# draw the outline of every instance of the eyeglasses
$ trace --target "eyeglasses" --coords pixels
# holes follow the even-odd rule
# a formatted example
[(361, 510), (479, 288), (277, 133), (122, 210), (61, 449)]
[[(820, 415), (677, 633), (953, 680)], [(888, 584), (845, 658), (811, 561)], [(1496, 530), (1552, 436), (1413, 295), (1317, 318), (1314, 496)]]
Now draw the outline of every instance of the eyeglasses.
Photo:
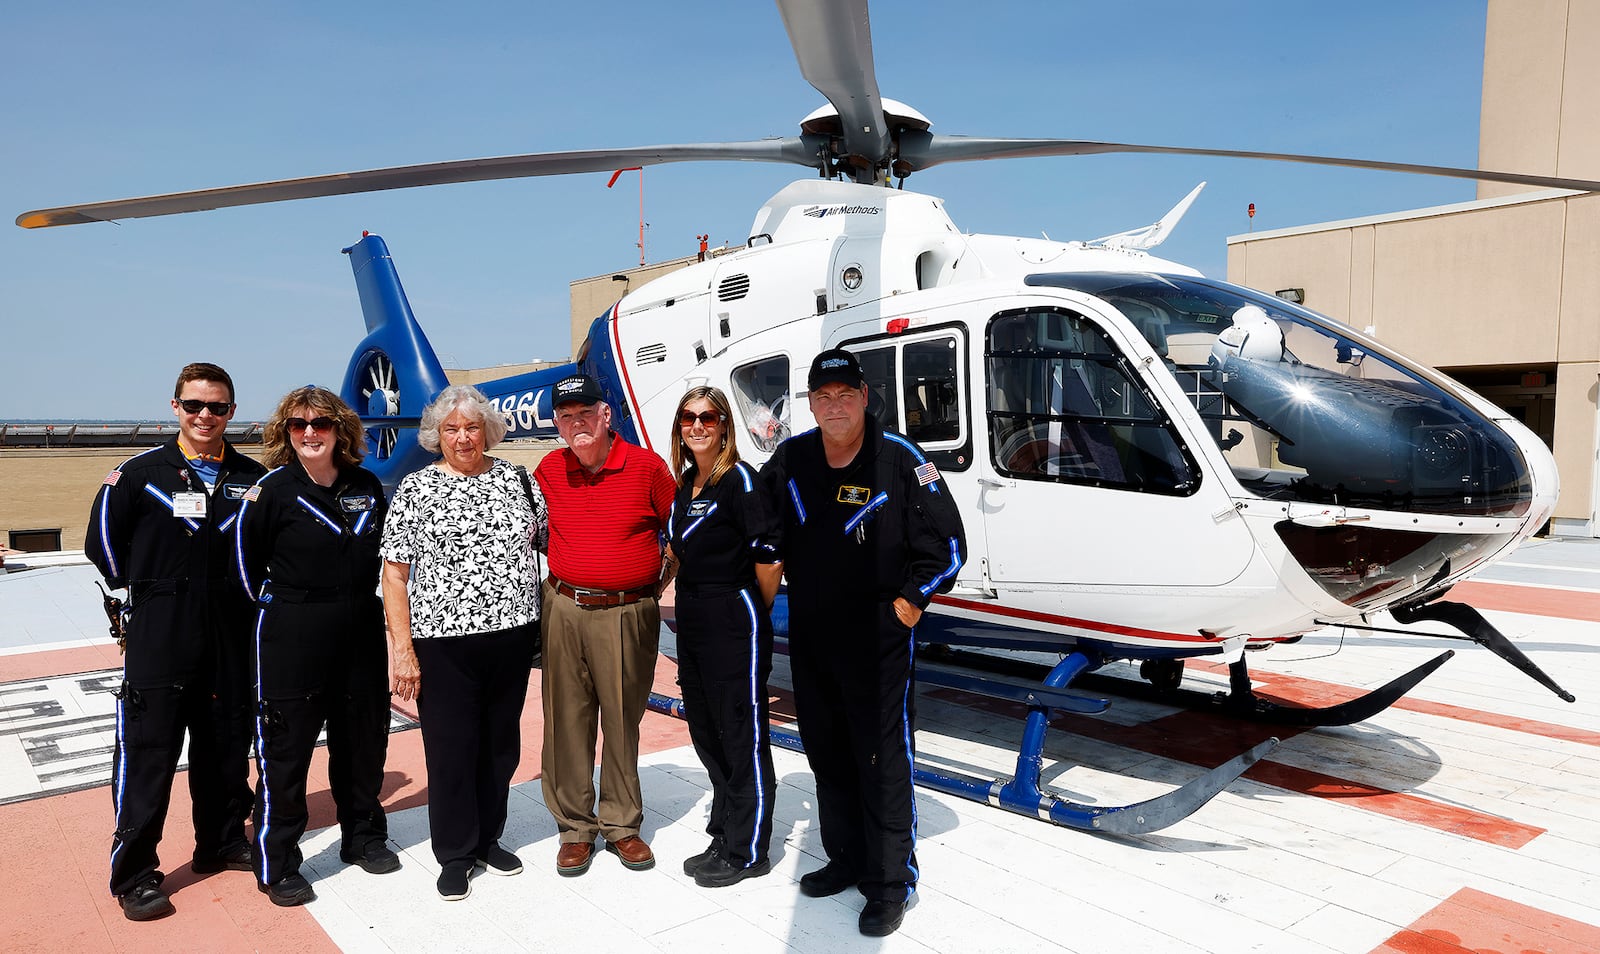
[(285, 418), (285, 424), (289, 431), (298, 433), (308, 429), (315, 429), (321, 431), (330, 431), (335, 427), (336, 423), (335, 419), (325, 416), (320, 416), (308, 421), (298, 417)]
[(193, 399), (177, 400), (177, 403), (185, 413), (198, 416), (204, 409), (209, 409), (214, 416), (225, 416), (232, 410), (235, 404), (227, 402), (209, 402)]
[(680, 412), (678, 421), (681, 427), (690, 427), (697, 421), (706, 427), (710, 427), (721, 422), (724, 418), (720, 412), (710, 410), (697, 413), (686, 411)]

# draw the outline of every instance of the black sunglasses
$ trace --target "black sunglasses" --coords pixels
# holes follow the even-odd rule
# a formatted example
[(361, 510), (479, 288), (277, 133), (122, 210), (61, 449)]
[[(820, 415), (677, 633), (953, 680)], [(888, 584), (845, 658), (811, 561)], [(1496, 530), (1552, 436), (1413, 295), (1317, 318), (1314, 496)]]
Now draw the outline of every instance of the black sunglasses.
[(214, 416), (224, 416), (230, 412), (235, 405), (229, 402), (209, 402), (193, 399), (177, 400), (182, 410), (191, 415), (198, 415), (204, 409), (209, 409)]
[(723, 415), (716, 411), (708, 410), (698, 414), (688, 411), (682, 411), (679, 415), (679, 423), (681, 427), (691, 427), (697, 420), (704, 426), (709, 427), (723, 420)]
[(298, 417), (292, 417), (285, 419), (285, 424), (288, 430), (296, 433), (301, 432), (309, 428), (313, 428), (320, 431), (330, 431), (335, 427), (336, 423), (335, 419), (325, 416), (319, 416), (309, 421)]

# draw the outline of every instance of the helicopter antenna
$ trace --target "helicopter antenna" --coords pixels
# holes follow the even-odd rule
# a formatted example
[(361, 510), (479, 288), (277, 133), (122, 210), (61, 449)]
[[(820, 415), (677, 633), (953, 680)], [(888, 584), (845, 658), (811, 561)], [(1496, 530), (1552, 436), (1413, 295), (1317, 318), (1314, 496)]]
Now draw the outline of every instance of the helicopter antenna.
[(641, 267), (646, 266), (646, 257), (644, 240), (646, 224), (644, 218), (643, 168), (638, 166), (616, 170), (611, 177), (607, 184), (608, 189), (613, 187), (623, 172), (634, 171), (639, 172), (639, 229), (637, 246), (639, 250)]

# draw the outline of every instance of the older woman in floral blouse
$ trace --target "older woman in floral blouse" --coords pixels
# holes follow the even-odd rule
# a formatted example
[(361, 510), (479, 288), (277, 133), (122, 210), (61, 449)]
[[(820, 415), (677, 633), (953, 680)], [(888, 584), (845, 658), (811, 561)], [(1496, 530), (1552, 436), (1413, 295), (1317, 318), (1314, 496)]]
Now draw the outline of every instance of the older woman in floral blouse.
[(539, 577), (536, 552), (546, 546), (547, 522), (544, 498), (526, 470), (486, 454), (507, 433), (503, 418), (476, 388), (452, 385), (424, 410), (417, 440), (425, 449), (440, 453), (443, 459), (404, 478), (394, 494), (382, 539), (383, 591), (391, 648), (393, 694), (404, 700), (417, 699), (429, 784), (429, 822), (434, 854), (442, 869), (436, 886), (444, 900), (458, 900), (470, 894), (470, 875), (479, 867), (504, 876), (521, 872), (521, 860), (499, 844), (506, 817), (510, 781), (520, 757), (520, 718), (539, 638)]

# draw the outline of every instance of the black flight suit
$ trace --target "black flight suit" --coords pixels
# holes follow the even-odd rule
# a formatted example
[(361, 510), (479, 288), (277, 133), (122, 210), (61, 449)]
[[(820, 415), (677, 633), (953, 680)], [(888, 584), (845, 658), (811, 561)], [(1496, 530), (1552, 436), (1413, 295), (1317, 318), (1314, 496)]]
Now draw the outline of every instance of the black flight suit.
[(238, 572), (247, 592), (259, 598), (256, 624), (258, 785), (254, 817), (257, 879), (268, 886), (298, 872), (303, 858), (298, 843), (308, 823), (307, 780), (318, 734), (327, 725), (329, 783), (341, 829), (341, 858), (358, 860), (370, 843), (387, 839), (387, 826), (380, 796), (388, 737), (388, 657), (381, 600), (377, 593), (381, 564), (379, 552), (386, 503), (380, 479), (362, 467), (341, 469), (333, 487), (319, 487), (296, 460), (267, 474), (248, 495), (237, 525)]
[(737, 869), (767, 861), (776, 786), (768, 738), (767, 681), (771, 671), (772, 635), (770, 616), (760, 594), (753, 564), (778, 561), (772, 542), (777, 525), (752, 468), (740, 462), (694, 497), (692, 485), (697, 473), (691, 464), (676, 497), (668, 528), (669, 541), (680, 566), (676, 581), (679, 680), (692, 742), (711, 779), (713, 798), (707, 829), (720, 855)]
[(158, 849), (185, 730), (189, 733), (188, 777), (195, 834), (195, 861), (211, 862), (246, 845), (244, 820), (249, 810), (250, 681), (249, 604), (231, 578), (232, 532), (241, 499), (266, 469), (227, 443), (213, 490), (206, 495), (205, 517), (174, 516), (175, 494), (208, 492), (200, 475), (190, 465), (175, 439), (130, 459), (109, 474), (93, 502), (85, 551), (112, 587), (128, 586), (133, 611), (128, 626), (123, 682), (118, 697), (112, 792), (116, 821), (110, 864), (110, 891), (120, 897), (159, 871)]
[(916, 883), (912, 672), (915, 637), (892, 610), (896, 596), (924, 609), (935, 593), (950, 589), (966, 556), (961, 517), (942, 477), (911, 440), (880, 427), (869, 413), (862, 447), (853, 461), (839, 470), (828, 466), (820, 432), (814, 429), (785, 441), (761, 472), (771, 503), (782, 512), (781, 552), (788, 584), (791, 662), (799, 730), (816, 783), (822, 844), (830, 860), (858, 874), (861, 893), (870, 900), (906, 901)]

